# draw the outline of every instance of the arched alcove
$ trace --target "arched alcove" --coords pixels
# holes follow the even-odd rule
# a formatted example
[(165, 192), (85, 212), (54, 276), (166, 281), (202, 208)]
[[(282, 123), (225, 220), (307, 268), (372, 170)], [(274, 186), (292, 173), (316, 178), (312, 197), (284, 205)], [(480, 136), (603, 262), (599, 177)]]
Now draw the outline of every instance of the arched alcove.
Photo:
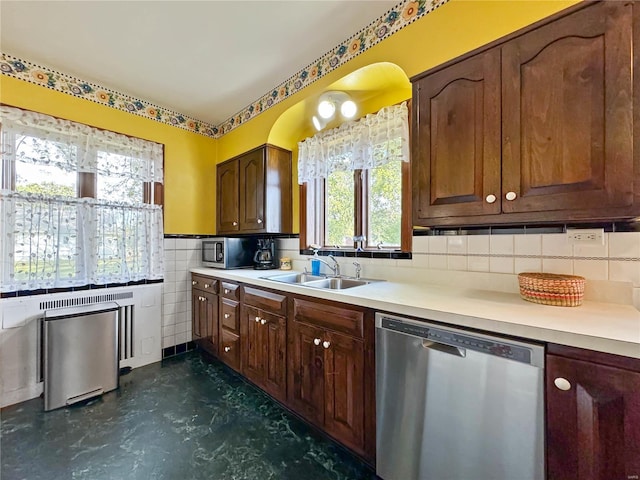
[[(412, 93), (411, 84), (405, 72), (395, 64), (387, 62), (380, 62), (363, 67), (334, 82), (325, 89), (308, 96), (282, 113), (274, 123), (269, 133), (268, 142), (291, 150), (293, 154), (293, 232), (299, 232), (299, 200), (297, 180), (297, 143), (317, 133), (312, 123), (312, 117), (316, 114), (319, 97), (326, 91), (334, 90), (347, 92), (357, 104), (358, 108), (356, 118), (360, 118), (370, 113), (376, 112), (383, 107), (401, 102), (410, 98)], [(333, 128), (339, 125), (342, 121), (338, 115), (336, 119), (328, 123), (325, 128)]]

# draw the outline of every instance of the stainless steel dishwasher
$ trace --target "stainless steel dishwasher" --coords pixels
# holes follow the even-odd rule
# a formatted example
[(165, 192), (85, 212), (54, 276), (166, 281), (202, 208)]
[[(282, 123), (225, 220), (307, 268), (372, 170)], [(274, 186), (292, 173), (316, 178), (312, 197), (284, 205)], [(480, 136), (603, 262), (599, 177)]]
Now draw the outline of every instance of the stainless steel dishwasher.
[(118, 388), (119, 374), (118, 343), (118, 306), (114, 303), (95, 306), (74, 307), (47, 311), (43, 320), (43, 343), (44, 407), (45, 411), (76, 403)]
[(385, 480), (539, 480), (545, 478), (543, 389), (544, 375), (544, 346), (466, 331), (376, 312), (376, 393), (377, 449), (376, 474)]

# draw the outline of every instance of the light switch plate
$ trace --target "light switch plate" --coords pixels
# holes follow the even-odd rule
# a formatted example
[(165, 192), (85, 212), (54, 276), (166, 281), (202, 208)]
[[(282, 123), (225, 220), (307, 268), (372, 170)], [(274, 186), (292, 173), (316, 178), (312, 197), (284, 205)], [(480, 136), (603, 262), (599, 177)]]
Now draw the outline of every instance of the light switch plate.
[(604, 245), (604, 229), (600, 228), (601, 229), (567, 229), (567, 240), (570, 245)]

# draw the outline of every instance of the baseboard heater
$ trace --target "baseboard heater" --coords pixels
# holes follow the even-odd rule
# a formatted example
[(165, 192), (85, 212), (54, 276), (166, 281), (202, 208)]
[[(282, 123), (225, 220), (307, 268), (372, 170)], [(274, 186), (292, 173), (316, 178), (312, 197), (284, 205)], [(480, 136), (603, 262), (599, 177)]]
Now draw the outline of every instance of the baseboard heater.
[[(97, 304), (46, 310), (42, 323), (42, 350), (44, 386), (44, 409), (47, 411), (79, 402), (116, 389), (119, 381), (119, 355), (132, 356), (132, 338), (133, 307), (120, 307), (115, 301)], [(121, 348), (120, 330), (121, 317), (124, 317), (124, 334), (129, 338), (123, 339), (124, 348)]]

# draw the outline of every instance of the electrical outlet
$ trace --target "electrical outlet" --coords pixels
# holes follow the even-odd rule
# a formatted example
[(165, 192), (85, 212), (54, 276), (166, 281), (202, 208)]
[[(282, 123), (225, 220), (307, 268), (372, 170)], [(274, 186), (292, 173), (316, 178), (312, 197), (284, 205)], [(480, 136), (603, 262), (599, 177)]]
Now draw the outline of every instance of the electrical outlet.
[(600, 228), (601, 229), (567, 229), (567, 239), (569, 244), (574, 245), (578, 244), (583, 245), (604, 245), (604, 229)]

